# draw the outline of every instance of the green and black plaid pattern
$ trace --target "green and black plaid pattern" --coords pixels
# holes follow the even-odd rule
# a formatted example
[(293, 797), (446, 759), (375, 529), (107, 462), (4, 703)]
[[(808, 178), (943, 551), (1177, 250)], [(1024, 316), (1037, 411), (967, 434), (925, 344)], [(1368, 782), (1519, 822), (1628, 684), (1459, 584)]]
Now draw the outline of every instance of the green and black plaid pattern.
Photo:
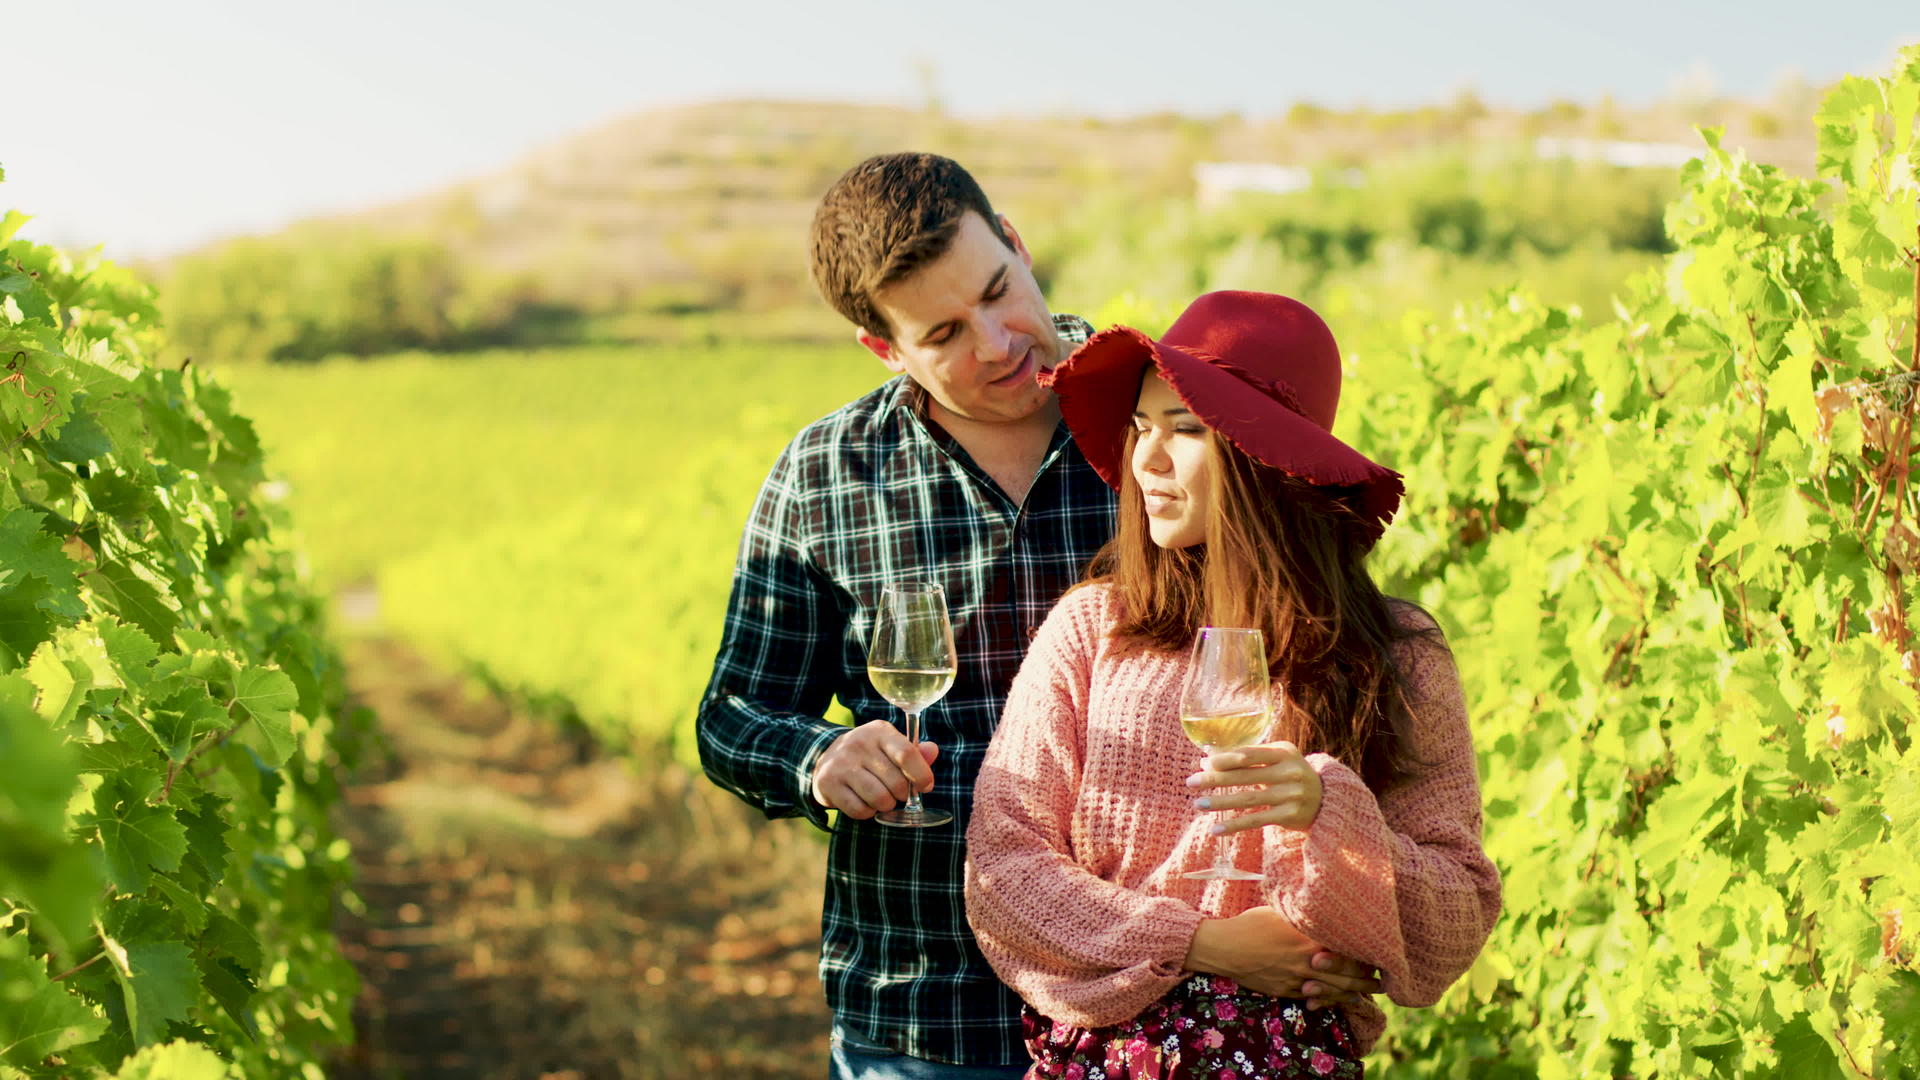
[[(865, 648), (882, 586), (890, 580), (932, 580), (944, 585), (955, 630), (960, 672), (951, 691), (924, 714), (924, 737), (942, 747), (930, 802), (956, 814), (952, 825), (903, 830), (842, 818), (831, 829), (821, 968), (829, 1003), (842, 1024), (918, 1058), (983, 1065), (1024, 1063), (1017, 998), (1001, 984), (973, 942), (964, 913), (962, 882), (972, 783), (1031, 635), (1113, 531), (1115, 499), (1060, 425), (1025, 504), (1017, 507), (946, 433), (924, 418), (920, 389), (902, 376), (804, 429), (775, 463), (745, 528), (720, 650), (698, 718), (699, 750), (708, 776), (772, 817), (802, 816), (829, 828), (828, 814), (810, 799), (810, 775), (818, 754), (845, 729), (822, 718), (835, 697), (861, 722), (901, 717), (867, 682)], [(1091, 329), (1075, 316), (1055, 316), (1063, 337), (1080, 343)]]

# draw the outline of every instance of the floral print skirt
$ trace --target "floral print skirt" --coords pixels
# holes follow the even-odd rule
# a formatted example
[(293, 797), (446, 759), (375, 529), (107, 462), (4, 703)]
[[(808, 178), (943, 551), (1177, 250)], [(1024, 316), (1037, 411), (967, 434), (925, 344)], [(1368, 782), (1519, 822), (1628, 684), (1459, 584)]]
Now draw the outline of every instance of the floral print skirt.
[(1343, 1012), (1334, 1006), (1309, 1012), (1303, 1000), (1272, 997), (1246, 990), (1224, 976), (1192, 975), (1134, 1019), (1120, 1024), (1089, 1029), (1050, 1021), (1029, 1006), (1023, 1010), (1024, 1038), (1035, 1063), (1026, 1075), (1031, 1080), (1319, 1080), (1356, 1080), (1364, 1075), (1360, 1057)]

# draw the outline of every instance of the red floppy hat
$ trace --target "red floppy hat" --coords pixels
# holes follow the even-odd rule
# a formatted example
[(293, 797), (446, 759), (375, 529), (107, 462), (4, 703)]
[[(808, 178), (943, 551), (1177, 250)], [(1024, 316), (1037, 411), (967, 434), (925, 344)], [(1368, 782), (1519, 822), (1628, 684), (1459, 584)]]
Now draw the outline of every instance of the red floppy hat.
[(1149, 361), (1196, 417), (1257, 460), (1315, 484), (1356, 488), (1351, 505), (1380, 533), (1397, 508), (1404, 489), (1401, 474), (1376, 463), (1331, 435), (1341, 383), (1340, 355), (1331, 331), (1312, 309), (1289, 297), (1249, 291), (1218, 291), (1197, 297), (1158, 341), (1130, 327), (1118, 326), (1097, 333), (1039, 381), (1057, 393), (1062, 413), (1085, 457), (1112, 487), (1120, 487), (1126, 436), (1136, 409), (1141, 379)]

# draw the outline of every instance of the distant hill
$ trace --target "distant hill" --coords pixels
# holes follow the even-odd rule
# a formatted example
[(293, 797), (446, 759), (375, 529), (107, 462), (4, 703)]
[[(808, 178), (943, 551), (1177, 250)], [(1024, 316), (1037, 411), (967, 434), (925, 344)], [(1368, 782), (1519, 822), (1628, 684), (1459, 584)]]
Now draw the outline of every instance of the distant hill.
[[(533, 151), (499, 171), (384, 207), (296, 224), (268, 236), (229, 241), (149, 267), (162, 280), (165, 315), (184, 354), (223, 359), (275, 359), (575, 340), (840, 338), (846, 331), (811, 291), (804, 252), (806, 226), (817, 198), (846, 168), (875, 153), (917, 148), (963, 161), (1032, 245), (1043, 281), (1070, 278), (1081, 303), (1097, 303), (1129, 287), (1181, 296), (1225, 259), (1240, 267), (1226, 278), (1303, 289), (1382, 245), (1407, 244), (1469, 258), (1506, 258), (1518, 249), (1559, 253), (1597, 230), (1604, 250), (1659, 251), (1661, 210), (1673, 187), (1671, 162), (1698, 144), (1694, 123), (1717, 123), (1755, 159), (1810, 172), (1814, 91), (1766, 105), (1724, 102), (1639, 108), (1563, 103), (1528, 112), (1489, 107), (1468, 93), (1445, 104), (1386, 111), (1325, 109), (1304, 103), (1277, 117), (1149, 115), (1121, 118), (1042, 114), (960, 119), (933, 108), (761, 101), (721, 102), (642, 111)], [(1211, 187), (1204, 212), (1196, 210), (1195, 165), (1214, 161), (1262, 165), (1212, 175), (1334, 175), (1289, 205), (1223, 202)], [(1581, 165), (1578, 177), (1533, 157), (1546, 146), (1600, 158), (1667, 162), (1650, 170)], [(1586, 260), (1586, 274), (1602, 289), (1616, 268)], [(1412, 298), (1370, 282), (1368, 293), (1387, 299)]]
[(972, 120), (900, 107), (753, 101), (726, 102), (644, 111), (537, 150), (499, 172), (348, 219), (387, 228), (423, 230), (470, 258), (504, 269), (536, 271), (543, 291), (590, 309), (638, 306), (767, 309), (806, 298), (804, 231), (816, 199), (844, 169), (871, 154), (923, 148), (953, 156), (974, 172), (997, 205), (1037, 236), (1045, 230), (1034, 223), (1071, 210), (1077, 194), (1091, 187), (1118, 188), (1144, 199), (1192, 191), (1192, 164), (1209, 159), (1351, 165), (1436, 145), (1522, 141), (1543, 135), (1697, 143), (1691, 124), (1710, 120), (1728, 125), (1728, 143), (1797, 171), (1812, 168), (1808, 118), (1737, 102), (1638, 109), (1564, 104), (1529, 113), (1490, 109), (1467, 96), (1445, 105), (1389, 112), (1336, 112), (1298, 105), (1286, 116), (1260, 120), (1163, 114), (1116, 120), (1058, 114)]

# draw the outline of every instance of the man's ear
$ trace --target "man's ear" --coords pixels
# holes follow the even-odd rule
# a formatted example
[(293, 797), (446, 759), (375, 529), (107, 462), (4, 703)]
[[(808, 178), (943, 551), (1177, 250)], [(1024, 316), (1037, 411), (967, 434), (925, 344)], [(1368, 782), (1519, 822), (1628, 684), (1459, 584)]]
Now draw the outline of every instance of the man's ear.
[(896, 373), (903, 373), (906, 368), (895, 353), (893, 345), (890, 341), (865, 329), (857, 329), (855, 336), (857, 341), (881, 360), (888, 369)]
[(1001, 229), (1011, 244), (1013, 249), (1021, 258), (1025, 266), (1031, 270), (1033, 262), (1033, 256), (1005, 214), (996, 215)]

